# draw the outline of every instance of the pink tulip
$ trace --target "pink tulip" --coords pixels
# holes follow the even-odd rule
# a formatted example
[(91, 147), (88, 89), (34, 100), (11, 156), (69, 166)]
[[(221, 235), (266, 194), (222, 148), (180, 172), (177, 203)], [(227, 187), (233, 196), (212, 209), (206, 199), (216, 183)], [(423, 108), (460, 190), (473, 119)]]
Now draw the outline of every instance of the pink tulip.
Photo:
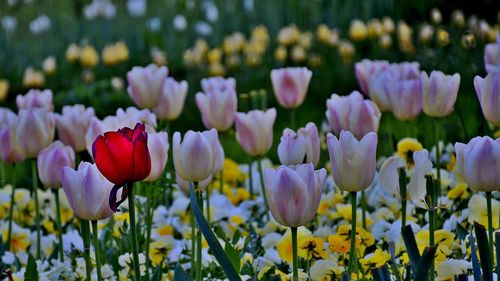
[(367, 134), (359, 141), (355, 138), (351, 132), (347, 131), (341, 131), (339, 139), (330, 133), (327, 134), (327, 142), (334, 182), (341, 190), (352, 192), (356, 192), (364, 190), (370, 186), (375, 176), (376, 163), (377, 134), (371, 132)]
[(369, 86), (369, 95), (371, 99), (375, 102), (381, 111), (391, 111), (391, 105), (389, 97), (387, 90), (387, 85), (388, 85), (397, 81), (391, 74), (388, 70), (377, 75), (374, 75), (370, 81)]
[(198, 92), (195, 97), (196, 103), (201, 113), (203, 123), (207, 129), (215, 128), (217, 131), (222, 132), (228, 130), (232, 125), (235, 118), (237, 107), (237, 98), (235, 84), (235, 80), (232, 78), (225, 79), (221, 77), (212, 77), (214, 78), (203, 79), (201, 83), (205, 93)]
[(321, 198), (322, 191), (326, 178), (327, 174), (324, 168), (315, 171), (312, 163), (288, 167), (282, 164), (277, 170), (266, 168), (264, 171), (264, 181), (267, 197), (267, 203), (275, 220), (279, 223), (285, 226), (296, 227), (305, 225), (313, 219), (317, 211)]
[(492, 43), (486, 45), (484, 49), (484, 60), (486, 71), (489, 73), (500, 73), (500, 34), (497, 33), (496, 42)]
[(186, 81), (178, 82), (169, 77), (164, 82), (161, 94), (159, 98), (157, 106), (153, 110), (159, 119), (164, 120), (170, 121), (178, 118), (181, 113), (183, 109), (185, 100), (187, 95), (188, 85)]
[(272, 146), (273, 136), (273, 127), (276, 117), (276, 110), (272, 108), (266, 111), (258, 110), (253, 110), (246, 113), (237, 112), (235, 121), (236, 129), (236, 136), (237, 140), (245, 151), (248, 154), (252, 156), (262, 156), (266, 154)]
[(55, 189), (62, 187), (61, 178), (61, 171), (63, 167), (69, 167), (74, 168), (75, 164), (75, 154), (73, 150), (70, 146), (65, 146), (61, 141), (56, 141), (40, 151), (38, 155), (37, 162), (37, 166), (39, 174), (40, 181), (47, 187)]
[(148, 108), (152, 109), (158, 105), (159, 98), (162, 93), (163, 86), (168, 74), (168, 70), (165, 66), (159, 67), (155, 64), (151, 64), (146, 67), (142, 67), (134, 66), (127, 74), (127, 78), (129, 85), (127, 89), (129, 96), (137, 107), (142, 108)]
[(386, 86), (391, 106), (392, 111), (396, 117), (400, 120), (406, 121), (414, 119), (418, 117), (422, 110), (423, 97), (422, 96), (422, 85), (420, 80), (414, 79), (412, 80), (393, 81)]
[(55, 121), (53, 113), (49, 112), (45, 109), (41, 108), (34, 108), (30, 109), (20, 109), (18, 123), (16, 127), (16, 139), (23, 154), (28, 158), (35, 158), (41, 150), (51, 144), (54, 138), (55, 130)]
[(475, 75), (474, 81), (474, 85), (482, 110), (483, 114), (486, 120), (492, 124), (496, 126), (500, 126), (500, 73), (490, 73), (484, 78)]
[[(176, 174), (176, 182), (180, 190), (186, 194), (189, 194), (189, 184), (190, 182), (184, 179), (177, 173)], [(212, 176), (209, 176), (209, 177), (202, 181), (198, 182), (197, 188), (205, 188), (209, 185), (212, 180)]]
[(500, 169), (500, 137), (494, 140), (489, 137), (474, 137), (468, 144), (458, 143), (455, 144), (455, 150), (457, 157), (457, 170), (466, 182), (474, 189), (478, 191), (490, 192), (500, 189), (500, 175), (498, 172)]
[(42, 91), (37, 89), (30, 89), (27, 94), (23, 96), (19, 94), (16, 98), (16, 103), (19, 110), (23, 109), (36, 108), (44, 108), (48, 111), (53, 111), (54, 107), (53, 102), (53, 94), (51, 90), (47, 89)]
[(169, 150), (168, 134), (165, 132), (160, 132), (156, 133), (148, 133), (148, 148), (150, 153), (151, 163), (151, 171), (148, 177), (143, 181), (154, 181), (161, 177), (162, 175), (168, 159), (168, 148)]
[(458, 91), (460, 84), (460, 75), (457, 73), (453, 75), (446, 75), (442, 72), (438, 71), (431, 71), (430, 77), (424, 72), (422, 72), (421, 76), (423, 96), (423, 111), (428, 115), (432, 117), (443, 117), (449, 115), (452, 111), (457, 98)]
[(181, 144), (181, 136), (179, 132), (176, 132), (173, 137), (173, 153), (175, 170), (184, 180), (194, 182), (200, 182), (206, 179), (221, 169), (224, 161), (224, 152), (218, 139), (218, 135), (216, 129), (212, 129), (208, 131), (200, 132), (189, 131), (184, 135), (184, 139)]
[(304, 67), (286, 67), (288, 68), (273, 69), (271, 72), (271, 78), (274, 92), (277, 100), (280, 105), (285, 108), (298, 108), (304, 101), (309, 83), (313, 73), (308, 69)]
[(8, 163), (19, 163), (23, 161), (25, 157), (20, 147), (17, 139), (16, 132), (18, 124), (18, 118), (13, 112), (6, 110), (1, 110), (2, 114), (0, 115), (2, 123), (0, 130), (0, 158), (4, 161)]
[(309, 121), (305, 128), (300, 128), (297, 133), (290, 129), (285, 129), (281, 138), (281, 142), (278, 146), (278, 155), (281, 163), (285, 165), (296, 165), (306, 163), (311, 163), (315, 166), (318, 164), (320, 155), (320, 142), (318, 130), (315, 124)]
[(117, 129), (124, 127), (134, 128), (137, 123), (141, 123), (144, 124), (148, 133), (154, 132), (157, 125), (157, 119), (155, 114), (148, 109), (144, 109), (140, 110), (135, 107), (129, 107), (124, 110), (121, 108), (117, 109), (116, 113), (116, 117), (118, 118), (119, 127)]
[(95, 116), (95, 112), (93, 108), (86, 108), (82, 105), (75, 105), (73, 106), (64, 106), (62, 110), (62, 114), (56, 114), (55, 117), (56, 125), (59, 138), (64, 144), (69, 145), (77, 152), (83, 151), (86, 147), (85, 138), (83, 137), (86, 133), (90, 123), (91, 119)]
[(71, 207), (76, 217), (87, 220), (102, 220), (110, 217), (113, 213), (109, 204), (109, 199), (113, 184), (106, 179), (99, 171), (95, 165), (87, 162), (80, 162), (77, 171), (69, 167), (64, 167), (61, 172), (61, 176), (62, 186)]
[(328, 101), (327, 99), (327, 109), (326, 114), (330, 130), (337, 135), (343, 130), (351, 131), (355, 137), (360, 139), (369, 132), (377, 132), (381, 116), (381, 113), (376, 104), (369, 100), (364, 100), (362, 95), (359, 92), (355, 91), (348, 96), (339, 96), (334, 93)]
[(361, 90), (364, 94), (369, 95), (369, 86), (370, 82), (373, 78), (375, 76), (389, 68), (389, 64), (388, 61), (382, 60), (375, 60), (363, 59), (362, 61), (355, 64), (355, 75), (358, 82), (360, 86)]

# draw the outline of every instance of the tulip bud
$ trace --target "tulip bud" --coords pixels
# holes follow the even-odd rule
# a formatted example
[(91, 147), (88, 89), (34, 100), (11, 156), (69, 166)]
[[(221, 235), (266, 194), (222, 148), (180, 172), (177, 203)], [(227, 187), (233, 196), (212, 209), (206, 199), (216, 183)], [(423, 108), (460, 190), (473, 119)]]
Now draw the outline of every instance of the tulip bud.
[(194, 182), (200, 182), (212, 175), (222, 168), (224, 157), (224, 153), (219, 141), (217, 132), (214, 128), (208, 131), (200, 132), (189, 131), (185, 134), (183, 142), (181, 144), (181, 136), (179, 132), (176, 132), (173, 137), (173, 150), (174, 164), (176, 171), (184, 180)]
[(487, 44), (484, 49), (484, 60), (486, 71), (489, 73), (493, 72), (496, 73), (500, 72), (500, 34), (497, 34), (496, 41), (497, 42)]
[(306, 163), (311, 163), (315, 166), (318, 164), (320, 156), (320, 142), (318, 130), (315, 124), (309, 121), (305, 128), (299, 128), (296, 133), (292, 130), (287, 128), (283, 132), (280, 143), (278, 147), (278, 155), (282, 164), (287, 165), (296, 165)]
[[(177, 173), (176, 174), (176, 182), (180, 190), (186, 194), (189, 194), (189, 184), (190, 182), (184, 179)], [(209, 185), (212, 180), (212, 176), (209, 176), (209, 177), (202, 181), (198, 183), (197, 187), (200, 188), (204, 189), (205, 188)]]
[(276, 117), (276, 110), (272, 108), (266, 111), (258, 110), (253, 110), (246, 113), (237, 112), (235, 121), (236, 127), (236, 136), (237, 140), (245, 151), (248, 154), (252, 156), (264, 156), (272, 146), (273, 136), (273, 127)]
[(225, 79), (221, 77), (212, 77), (214, 78), (203, 79), (201, 83), (205, 94), (200, 92), (196, 94), (195, 99), (202, 116), (202, 120), (205, 127), (209, 129), (214, 128), (218, 131), (221, 132), (228, 130), (232, 125), (235, 118), (237, 107), (237, 98), (234, 78)]
[(369, 187), (375, 177), (376, 163), (377, 133), (369, 132), (359, 142), (350, 131), (341, 131), (339, 139), (330, 133), (327, 134), (327, 140), (328, 150), (332, 167), (333, 178), (336, 185), (342, 190), (352, 192), (356, 192), (364, 190)]
[(86, 134), (88, 128), (91, 120), (95, 113), (94, 108), (86, 108), (82, 105), (76, 105), (72, 106), (64, 106), (62, 109), (62, 114), (56, 114), (55, 117), (56, 125), (59, 139), (65, 144), (70, 146), (77, 152), (85, 150), (86, 146), (85, 138), (81, 137)]
[(164, 84), (168, 74), (168, 70), (166, 66), (161, 67), (151, 64), (146, 67), (142, 67), (134, 66), (127, 74), (127, 80), (129, 84), (127, 91), (130, 97), (136, 106), (140, 108), (153, 108), (157, 106), (159, 101), (159, 97), (161, 96)]
[(453, 110), (454, 105), (457, 98), (460, 82), (460, 75), (457, 73), (453, 75), (446, 75), (439, 71), (432, 71), (429, 78), (425, 72), (421, 73), (421, 78), (423, 97), (423, 111), (428, 115), (432, 117), (443, 117), (449, 115)]
[(268, 168), (264, 170), (264, 181), (267, 197), (267, 203), (275, 220), (279, 223), (285, 226), (296, 227), (305, 225), (314, 218), (320, 202), (323, 186), (325, 182), (327, 173), (324, 168), (315, 171), (312, 163), (288, 167), (284, 165), (275, 170)]
[(154, 132), (157, 125), (156, 119), (156, 115), (148, 109), (144, 109), (140, 110), (135, 107), (129, 107), (124, 110), (121, 108), (117, 109), (116, 114), (117, 119), (118, 117), (118, 122), (119, 126), (112, 129), (114, 130), (118, 129), (122, 127), (126, 127), (133, 128), (137, 123), (141, 123), (145, 125), (145, 130), (149, 133)]
[(474, 85), (482, 110), (483, 114), (486, 120), (492, 124), (496, 126), (500, 126), (500, 73), (490, 73), (484, 78), (475, 75), (474, 81)]
[(309, 83), (313, 73), (308, 69), (304, 67), (290, 67), (286, 68), (274, 69), (271, 72), (271, 78), (274, 92), (279, 105), (285, 108), (297, 108), (303, 103), (306, 96)]
[(412, 80), (407, 80), (395, 81), (386, 85), (386, 88), (391, 106), (392, 111), (397, 118), (404, 121), (411, 120), (417, 118), (421, 112), (422, 108), (422, 84), (420, 80), (414, 79)]
[(478, 191), (491, 192), (500, 189), (500, 177), (498, 173), (500, 166), (500, 137), (494, 140), (489, 137), (475, 137), (466, 145), (462, 143), (455, 143), (455, 150), (457, 157), (457, 169), (459, 173), (468, 184), (474, 189)]
[(16, 129), (18, 125), (18, 117), (12, 112), (10, 110), (2, 109), (0, 112), (0, 151), (0, 158), (4, 161), (8, 163), (18, 163), (23, 161), (25, 157), (19, 145), (16, 135)]
[(327, 108), (326, 115), (329, 125), (331, 131), (338, 135), (343, 130), (351, 131), (355, 137), (360, 139), (369, 132), (377, 132), (381, 116), (381, 113), (376, 104), (369, 100), (364, 100), (362, 95), (359, 92), (355, 91), (348, 96), (339, 96), (334, 93), (328, 101), (327, 99)]
[(151, 160), (151, 171), (148, 177), (143, 181), (154, 181), (161, 177), (164, 169), (166, 165), (168, 158), (168, 148), (169, 150), (168, 134), (165, 132), (161, 132), (157, 133), (152, 133), (148, 134), (148, 148), (150, 152)]
[(61, 171), (63, 167), (67, 167), (74, 168), (75, 164), (75, 154), (73, 150), (70, 146), (64, 146), (62, 142), (56, 141), (47, 147), (41, 150), (38, 155), (37, 162), (37, 166), (39, 174), (40, 181), (47, 187), (55, 189), (62, 187), (61, 180)]
[(381, 73), (389, 68), (389, 63), (384, 60), (374, 60), (374, 61), (367, 59), (363, 59), (362, 61), (355, 64), (355, 76), (360, 86), (362, 92), (367, 95), (369, 94), (369, 84), (372, 78), (377, 75)]
[(19, 110), (23, 109), (36, 108), (43, 108), (49, 111), (53, 111), (54, 107), (53, 102), (53, 95), (52, 91), (48, 89), (43, 91), (36, 89), (30, 89), (27, 94), (23, 96), (19, 94), (16, 98), (16, 103)]
[(109, 198), (113, 184), (106, 179), (99, 171), (96, 165), (86, 162), (81, 162), (76, 171), (69, 167), (62, 168), (61, 177), (62, 186), (71, 207), (76, 217), (87, 220), (102, 220), (110, 217), (113, 213), (109, 204)]
[(45, 109), (39, 108), (33, 108), (31, 109), (23, 109), (19, 111), (18, 122), (16, 129), (16, 136), (21, 152), (28, 158), (35, 158), (41, 150), (51, 144), (54, 138), (55, 130), (55, 121), (53, 113), (49, 112)]
[(186, 81), (177, 82), (172, 78), (168, 77), (164, 82), (161, 94), (159, 97), (157, 106), (153, 110), (159, 119), (164, 120), (170, 121), (175, 119), (179, 116), (183, 109), (185, 100), (187, 95), (188, 85)]

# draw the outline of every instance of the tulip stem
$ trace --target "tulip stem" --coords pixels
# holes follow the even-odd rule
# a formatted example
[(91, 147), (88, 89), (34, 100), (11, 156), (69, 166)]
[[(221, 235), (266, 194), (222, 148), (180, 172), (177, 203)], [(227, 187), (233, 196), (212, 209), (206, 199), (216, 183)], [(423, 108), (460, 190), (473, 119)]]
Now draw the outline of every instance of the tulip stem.
[(37, 168), (37, 164), (36, 160), (32, 160), (32, 177), (33, 189), (35, 204), (35, 215), (36, 233), (37, 245), (36, 249), (36, 253), (37, 259), (41, 259), (41, 242), (40, 221), (40, 213), (39, 209), (38, 192), (38, 181)]
[(133, 190), (133, 183), (128, 183), (128, 193), (129, 213), (130, 221), (131, 235), (131, 239), (133, 254), (133, 262), (135, 274), (135, 281), (141, 281), (139, 258), (138, 251), (136, 227), (135, 214), (135, 204), (134, 200), (135, 198)]
[(266, 217), (268, 221), (270, 220), (269, 215), (269, 207), (267, 202), (267, 198), (265, 189), (263, 172), (262, 167), (262, 159), (260, 159), (257, 161), (258, 163), (259, 174), (260, 178), (261, 190), (264, 201), (264, 203), (266, 210)]
[[(196, 271), (196, 279), (197, 281), (201, 281), (202, 279), (202, 234), (200, 229), (198, 226), (197, 237), (197, 250)], [(201, 210), (202, 215), (203, 213), (203, 194), (201, 190), (196, 190), (198, 186), (199, 185), (195, 183), (195, 190), (197, 193), (197, 200)]]
[(298, 248), (297, 237), (297, 227), (291, 227), (292, 244), (293, 258), (293, 279), (294, 281), (298, 281), (298, 251), (297, 246)]
[(436, 148), (436, 167), (437, 179), (438, 179), (437, 184), (437, 188), (440, 192), (441, 181), (440, 168), (441, 168), (440, 163), (440, 130), (439, 121), (437, 120), (435, 120), (435, 128)]
[(152, 210), (153, 206), (152, 197), (151, 191), (152, 192), (151, 186), (146, 186), (146, 194), (147, 198), (146, 205), (146, 218), (147, 222), (146, 235), (146, 250), (145, 248), (146, 256), (146, 280), (150, 280), (149, 276), (149, 272), (151, 264), (149, 255), (150, 249), (151, 234), (152, 222)]
[(365, 230), (366, 228), (366, 208), (365, 195), (365, 191), (362, 191), (361, 194), (361, 200), (362, 218), (362, 226)]
[(349, 259), (348, 266), (348, 273), (349, 279), (351, 278), (354, 265), (356, 257), (355, 245), (356, 233), (356, 217), (357, 215), (356, 210), (357, 210), (356, 206), (357, 192), (350, 192), (352, 210), (351, 229), (351, 238)]
[(91, 223), (92, 224), (93, 240), (95, 254), (95, 258), (97, 275), (97, 280), (100, 281), (102, 280), (101, 272), (100, 253), (99, 247), (98, 228), (97, 222), (96, 220), (92, 220)]
[(248, 172), (249, 180), (249, 187), (250, 197), (253, 201), (253, 194), (254, 196), (253, 189), (253, 183), (252, 160), (253, 160), (251, 156), (249, 158), (249, 162), (248, 166), (249, 168)]
[(488, 223), (489, 245), (490, 253), (491, 257), (491, 261), (494, 261), (493, 256), (494, 256), (493, 242), (493, 227), (492, 216), (493, 218), (492, 209), (492, 192), (490, 192), (492, 191), (486, 192), (487, 205)]
[(62, 233), (63, 232), (62, 227), (61, 220), (60, 201), (58, 189), (53, 189), (54, 195), (55, 195), (56, 209), (56, 218), (57, 234), (59, 242), (59, 248), (60, 262), (64, 262), (63, 240)]
[(402, 230), (406, 225), (406, 216), (407, 196), (407, 176), (406, 171), (403, 167), (398, 169), (399, 180), (399, 184), (401, 201), (402, 209), (401, 208), (402, 218), (402, 226), (401, 224)]
[(223, 194), (225, 193), (223, 193), (224, 191), (224, 182), (223, 175), (224, 177), (223, 169), (223, 167), (220, 171), (220, 193)]
[(80, 219), (80, 223), (81, 231), (84, 247), (84, 255), (86, 266), (86, 280), (90, 281), (91, 280), (91, 271), (90, 250), (90, 232), (89, 221), (87, 220)]
[(210, 225), (211, 220), (210, 207), (210, 191), (208, 185), (206, 188), (206, 202), (207, 207), (206, 209), (207, 221)]
[(192, 207), (191, 208), (191, 217), (190, 221), (191, 225), (191, 267), (190, 274), (191, 280), (194, 280), (195, 278), (195, 255), (196, 241), (195, 222), (194, 213)]
[[(429, 209), (429, 243), (430, 247), (433, 247), (435, 243), (434, 235), (435, 229), (435, 215), (436, 215), (434, 207), (431, 207), (431, 209)], [(433, 258), (430, 270), (430, 280), (432, 281), (435, 279), (434, 266), (434, 260)]]
[(7, 247), (10, 251), (14, 251), (10, 248), (10, 243), (11, 239), (12, 231), (13, 211), (15, 206), (15, 196), (16, 176), (16, 167), (14, 163), (13, 167), (14, 171), (13, 170), (12, 181), (12, 188), (10, 201), (9, 216), (8, 234), (7, 239)]
[(290, 122), (292, 130), (295, 130), (295, 122), (296, 124), (295, 118), (296, 120), (295, 115), (295, 109), (290, 109)]

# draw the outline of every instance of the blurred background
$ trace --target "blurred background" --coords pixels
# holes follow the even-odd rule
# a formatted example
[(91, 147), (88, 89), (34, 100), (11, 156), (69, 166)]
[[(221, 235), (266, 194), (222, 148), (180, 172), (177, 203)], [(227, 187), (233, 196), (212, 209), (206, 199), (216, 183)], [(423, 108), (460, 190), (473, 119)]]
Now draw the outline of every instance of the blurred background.
[[(278, 67), (303, 65), (312, 70), (313, 74), (306, 101), (297, 111), (297, 124), (302, 127), (310, 120), (319, 125), (325, 120), (326, 100), (333, 93), (344, 95), (359, 89), (353, 70), (354, 64), (364, 58), (385, 59), (391, 62), (418, 61), (423, 71), (440, 70), (446, 73), (461, 73), (460, 95), (454, 113), (442, 122), (446, 141), (465, 141), (477, 135), (493, 134), (493, 129), (484, 121), (472, 82), (475, 75), (484, 76), (483, 50), (486, 43), (495, 41), (495, 35), (500, 29), (500, 0), (453, 1), (337, 0), (240, 0), (132, 0), (122, 1), (100, 0), (0, 0), (0, 106), (15, 108), (15, 95), (26, 93), (29, 88), (50, 88), (54, 93), (57, 112), (63, 105), (80, 103), (94, 107), (99, 118), (115, 113), (116, 109), (133, 105), (126, 92), (126, 74), (133, 66), (154, 63), (168, 66), (171, 77), (189, 82), (189, 93), (183, 113), (171, 126), (172, 130), (202, 129), (199, 112), (194, 103), (194, 94), (199, 91), (201, 78), (216, 75), (236, 77), (238, 93), (247, 95), (240, 102), (240, 111), (264, 107), (277, 107), (278, 115), (275, 130), (275, 147), (283, 129), (289, 125), (289, 114), (275, 103), (270, 80), (270, 70)], [(380, 155), (389, 155), (395, 148), (394, 141), (406, 136), (416, 137), (427, 146), (432, 146), (432, 119), (422, 114), (415, 122), (400, 122), (391, 113), (383, 113), (379, 134), (382, 139), (379, 149)], [(246, 159), (232, 136), (223, 140), (228, 157)]]

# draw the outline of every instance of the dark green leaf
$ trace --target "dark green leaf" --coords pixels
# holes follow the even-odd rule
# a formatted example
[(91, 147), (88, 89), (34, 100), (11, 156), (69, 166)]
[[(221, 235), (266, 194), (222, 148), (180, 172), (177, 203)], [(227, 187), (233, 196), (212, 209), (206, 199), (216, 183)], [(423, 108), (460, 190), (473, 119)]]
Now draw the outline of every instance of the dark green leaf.
[(210, 248), (213, 252), (215, 257), (225, 272), (229, 280), (241, 280), (238, 273), (233, 266), (227, 255), (225, 253), (204, 217), (197, 202), (194, 192), (192, 184), (190, 184), (190, 194), (191, 204), (192, 210), (199, 227), (205, 238)]
[(373, 281), (391, 281), (390, 274), (388, 269), (386, 265), (383, 266), (372, 270)]
[(469, 235), (469, 238), (471, 249), (472, 264), (473, 270), (474, 280), (477, 281), (482, 281), (480, 265), (478, 260), (475, 243), (474, 237), (473, 235)]
[(29, 253), (27, 266), (26, 269), (24, 276), (24, 279), (27, 281), (38, 281), (39, 279), (38, 271), (37, 270), (37, 266), (34, 258), (32, 254), (30, 253)]
[(239, 251), (237, 251), (234, 247), (229, 244), (231, 243), (226, 243), (225, 245), (225, 249), (224, 249), (230, 260), (234, 268), (238, 271), (240, 270), (240, 260)]
[(415, 280), (428, 280), (429, 270), (434, 261), (434, 256), (438, 245), (434, 245), (434, 247), (426, 247), (423, 253), (415, 273)]
[(466, 274), (460, 274), (462, 275), (458, 275), (456, 278), (457, 281), (468, 281), (468, 275)]
[(456, 228), (456, 232), (457, 236), (461, 241), (465, 240), (467, 235), (468, 235), (468, 231), (459, 223), (457, 223)]
[(477, 240), (478, 248), (480, 256), (480, 260), (483, 276), (483, 281), (492, 281), (493, 279), (492, 275), (492, 271), (493, 265), (492, 264), (490, 252), (489, 250), (488, 239), (485, 227), (480, 224), (475, 222), (474, 226)]
[(174, 281), (189, 281), (190, 279), (190, 277), (178, 263), (175, 268), (174, 277)]
[(418, 248), (411, 225), (405, 225), (402, 230), (402, 234), (403, 238), (413, 271), (415, 272), (417, 271), (417, 267), (420, 261), (420, 254)]

